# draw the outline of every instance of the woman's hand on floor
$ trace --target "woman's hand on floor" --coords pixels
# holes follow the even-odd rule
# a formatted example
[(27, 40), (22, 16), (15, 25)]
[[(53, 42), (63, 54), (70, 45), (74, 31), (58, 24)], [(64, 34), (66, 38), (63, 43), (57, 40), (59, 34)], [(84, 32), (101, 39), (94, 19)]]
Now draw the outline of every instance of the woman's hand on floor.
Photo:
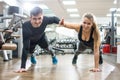
[(101, 72), (102, 70), (98, 68), (93, 68), (89, 71), (96, 72)]

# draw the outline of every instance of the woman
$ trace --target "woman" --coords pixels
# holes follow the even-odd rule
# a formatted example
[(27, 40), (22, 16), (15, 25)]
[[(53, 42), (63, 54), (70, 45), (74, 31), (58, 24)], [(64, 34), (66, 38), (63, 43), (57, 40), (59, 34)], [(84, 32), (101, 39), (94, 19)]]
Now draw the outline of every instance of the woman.
[(99, 68), (99, 64), (102, 64), (103, 62), (102, 57), (100, 51), (100, 43), (101, 45), (100, 38), (100, 33), (98, 29), (98, 26), (96, 25), (94, 15), (91, 13), (85, 13), (83, 17), (82, 22), (81, 24), (74, 24), (72, 23), (64, 22), (64, 20), (63, 18), (60, 22), (60, 26), (61, 25), (67, 28), (74, 29), (78, 32), (78, 38), (80, 42), (77, 50), (76, 51), (75, 55), (74, 55), (72, 63), (75, 64), (76, 64), (77, 59), (78, 55), (86, 49), (90, 48), (91, 49), (94, 51), (94, 57), (95, 67), (89, 71), (97, 72), (101, 71)]

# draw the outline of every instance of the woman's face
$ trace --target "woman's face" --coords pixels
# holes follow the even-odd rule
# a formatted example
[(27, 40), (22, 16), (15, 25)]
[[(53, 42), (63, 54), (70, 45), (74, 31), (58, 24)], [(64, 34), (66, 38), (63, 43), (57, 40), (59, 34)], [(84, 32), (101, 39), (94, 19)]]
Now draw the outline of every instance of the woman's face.
[(43, 15), (41, 14), (39, 14), (35, 16), (32, 15), (30, 19), (31, 21), (32, 26), (35, 28), (40, 27), (40, 26), (42, 23), (43, 19)]
[(83, 28), (83, 31), (88, 32), (91, 30), (93, 24), (92, 20), (91, 20), (86, 17), (84, 17), (83, 20), (82, 24)]

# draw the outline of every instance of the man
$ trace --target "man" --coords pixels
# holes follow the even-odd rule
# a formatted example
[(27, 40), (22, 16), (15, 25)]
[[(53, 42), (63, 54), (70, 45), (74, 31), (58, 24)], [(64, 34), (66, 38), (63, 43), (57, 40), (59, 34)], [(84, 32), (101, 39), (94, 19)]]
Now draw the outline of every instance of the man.
[[(38, 45), (42, 48), (47, 50), (52, 56), (52, 60), (53, 64), (57, 64), (57, 60), (55, 55), (52, 51), (52, 50), (49, 49), (49, 45), (47, 39), (47, 38), (44, 31), (45, 31), (46, 27), (48, 24), (52, 24), (54, 23), (59, 24), (59, 20), (60, 21), (57, 17), (51, 17), (43, 16), (43, 13), (41, 8), (37, 7), (36, 7), (32, 9), (30, 13), (30, 20), (24, 23), (22, 29), (23, 27), (23, 48), (22, 52), (21, 65), (21, 69), (15, 72), (26, 72), (25, 65), (26, 67), (27, 54), (29, 53), (33, 53), (36, 45)], [(31, 58), (31, 62), (34, 64), (36, 64), (36, 60), (34, 56), (32, 54)]]

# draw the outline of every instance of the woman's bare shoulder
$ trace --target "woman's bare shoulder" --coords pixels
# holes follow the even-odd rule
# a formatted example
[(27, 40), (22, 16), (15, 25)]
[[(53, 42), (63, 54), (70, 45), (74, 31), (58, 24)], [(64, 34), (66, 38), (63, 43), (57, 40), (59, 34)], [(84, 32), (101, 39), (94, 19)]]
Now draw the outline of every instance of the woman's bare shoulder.
[(77, 24), (75, 28), (76, 31), (79, 32), (81, 25), (82, 24)]

